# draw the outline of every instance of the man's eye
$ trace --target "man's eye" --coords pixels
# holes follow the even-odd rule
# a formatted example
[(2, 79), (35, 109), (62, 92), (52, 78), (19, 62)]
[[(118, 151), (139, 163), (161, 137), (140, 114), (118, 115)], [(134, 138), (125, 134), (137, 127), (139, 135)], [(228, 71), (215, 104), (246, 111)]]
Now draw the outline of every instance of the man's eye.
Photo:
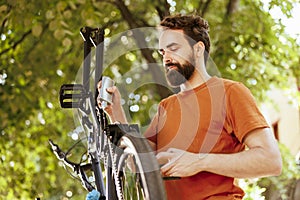
[(171, 47), (169, 50), (173, 52), (178, 50), (180, 48), (178, 47)]

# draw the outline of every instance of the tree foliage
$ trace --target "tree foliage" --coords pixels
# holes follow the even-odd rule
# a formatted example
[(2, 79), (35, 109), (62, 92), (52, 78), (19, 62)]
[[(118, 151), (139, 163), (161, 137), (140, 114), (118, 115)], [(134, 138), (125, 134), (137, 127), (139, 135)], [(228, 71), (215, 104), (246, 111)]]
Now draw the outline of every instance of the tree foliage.
[[(81, 188), (79, 183), (73, 181), (57, 163), (50, 151), (47, 140), (51, 138), (60, 143), (65, 150), (75, 142), (69, 134), (76, 126), (71, 112), (60, 109), (58, 101), (60, 84), (73, 82), (82, 63), (83, 54), (82, 43), (79, 31), (82, 26), (100, 27), (104, 29), (106, 39), (121, 33), (128, 34), (128, 30), (143, 27), (156, 26), (163, 17), (171, 13), (198, 13), (209, 21), (212, 44), (211, 58), (220, 72), (221, 76), (245, 83), (259, 100), (264, 99), (266, 91), (271, 87), (290, 88), (289, 78), (293, 77), (297, 79), (300, 86), (299, 57), (299, 48), (296, 44), (294, 39), (284, 33), (284, 24), (274, 21), (268, 11), (264, 10), (263, 5), (260, 1), (240, 0), (189, 0), (185, 1), (159, 0), (47, 0), (41, 1), (15, 0), (1, 0), (0, 5), (0, 45), (0, 106), (1, 119), (0, 124), (0, 148), (1, 152), (0, 161), (0, 198), (7, 199), (31, 199), (38, 197), (45, 199), (66, 199), (72, 196), (72, 199), (82, 199), (85, 193)], [(160, 58), (153, 48), (126, 52), (113, 61), (109, 61), (105, 73), (115, 78), (124, 76), (128, 87), (132, 87), (134, 91), (129, 92), (124, 100), (124, 107), (128, 107), (127, 113), (133, 122), (138, 122), (143, 127), (148, 123), (155, 109), (154, 105), (161, 99), (169, 95), (172, 91), (164, 85), (165, 81), (160, 65)], [(280, 7), (286, 15), (290, 17), (293, 1), (272, 0), (269, 5), (269, 9), (276, 6)], [(162, 85), (146, 84), (134, 88), (130, 83), (151, 81)]]

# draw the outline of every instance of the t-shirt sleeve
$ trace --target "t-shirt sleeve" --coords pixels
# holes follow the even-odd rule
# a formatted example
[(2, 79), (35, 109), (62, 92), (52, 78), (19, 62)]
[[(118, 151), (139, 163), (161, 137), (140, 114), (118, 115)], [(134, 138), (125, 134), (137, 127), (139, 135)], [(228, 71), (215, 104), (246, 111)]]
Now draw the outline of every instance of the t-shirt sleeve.
[(161, 102), (158, 107), (157, 111), (151, 122), (149, 126), (146, 130), (144, 134), (145, 137), (152, 142), (156, 144), (157, 142), (157, 134), (159, 129), (160, 117), (162, 108), (162, 104), (164, 104)]
[(243, 84), (239, 83), (233, 83), (228, 89), (226, 94), (227, 102), (227, 114), (229, 122), (229, 129), (232, 129), (228, 133), (233, 132), (240, 142), (242, 142), (246, 135), (251, 131), (256, 129), (261, 128), (269, 127), (264, 117), (258, 108), (254, 98), (249, 89), (244, 86)]
[(152, 142), (156, 144), (157, 140), (157, 133), (158, 117), (159, 119), (158, 113), (156, 113), (149, 126), (146, 130), (144, 134), (145, 137)]

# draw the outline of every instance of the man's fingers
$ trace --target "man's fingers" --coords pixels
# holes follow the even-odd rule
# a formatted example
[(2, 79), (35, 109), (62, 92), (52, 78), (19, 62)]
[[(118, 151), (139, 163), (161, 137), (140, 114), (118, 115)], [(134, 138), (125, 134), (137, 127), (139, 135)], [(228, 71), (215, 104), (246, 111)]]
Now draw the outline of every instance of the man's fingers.
[(97, 83), (97, 88), (99, 93), (102, 86), (102, 81), (100, 81)]
[(157, 154), (156, 157), (158, 161), (159, 164), (162, 165), (167, 163), (171, 160), (173, 155), (171, 153), (165, 152), (161, 152)]
[(162, 173), (168, 176), (172, 169), (176, 163), (174, 162), (177, 160), (178, 156), (176, 153), (166, 152), (162, 152), (158, 154), (157, 153), (157, 158), (160, 165), (162, 165), (161, 170)]
[(159, 158), (166, 158), (169, 157), (167, 158), (172, 157), (173, 154), (169, 152), (161, 152), (157, 154), (156, 157)]
[[(117, 87), (115, 86), (110, 87), (106, 88), (106, 91), (109, 93), (114, 93), (116, 91)], [(102, 81), (100, 81), (97, 83), (97, 87), (99, 93), (100, 92), (102, 85)]]
[(175, 154), (173, 153), (165, 152), (161, 152), (157, 154), (156, 157), (158, 159), (163, 159), (172, 160), (170, 159), (174, 158)]
[(108, 87), (106, 90), (107, 92), (112, 94), (113, 93), (116, 91), (116, 86), (111, 86), (113, 87)]
[(160, 168), (162, 173), (166, 175), (167, 175), (169, 171), (173, 168), (174, 163), (169, 162), (165, 164)]
[(170, 148), (166, 151), (172, 153), (184, 153), (185, 151), (180, 149), (174, 148)]
[(102, 84), (102, 80), (101, 80), (97, 83), (97, 87), (98, 89), (101, 88)]

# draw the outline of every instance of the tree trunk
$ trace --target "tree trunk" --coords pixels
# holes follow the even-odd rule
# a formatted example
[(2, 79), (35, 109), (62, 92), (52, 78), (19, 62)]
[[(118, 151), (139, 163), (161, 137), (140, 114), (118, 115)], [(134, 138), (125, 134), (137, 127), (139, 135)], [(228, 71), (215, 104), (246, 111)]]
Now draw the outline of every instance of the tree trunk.
[(238, 9), (239, 1), (240, 0), (229, 0), (228, 4), (227, 5), (226, 17), (228, 17)]
[[(152, 57), (153, 51), (154, 50), (143, 48), (147, 46), (144, 35), (143, 33), (139, 31), (135, 31), (135, 33), (134, 37), (138, 46), (140, 49), (143, 56), (147, 61), (148, 64), (152, 64), (149, 66), (149, 70), (151, 73), (153, 78), (153, 82), (156, 83), (156, 89), (161, 98), (164, 98), (170, 95), (171, 93), (169, 89), (165, 87), (167, 84), (165, 77), (157, 64), (157, 62), (153, 56)], [(124, 0), (116, 0), (114, 3), (120, 11), (124, 19), (128, 24), (131, 29), (136, 29), (134, 28), (142, 27), (136, 22), (142, 22), (142, 20), (140, 20), (133, 16), (133, 15), (123, 1)], [(144, 24), (143, 24), (145, 28), (148, 25)], [(157, 65), (155, 66), (152, 65)]]

